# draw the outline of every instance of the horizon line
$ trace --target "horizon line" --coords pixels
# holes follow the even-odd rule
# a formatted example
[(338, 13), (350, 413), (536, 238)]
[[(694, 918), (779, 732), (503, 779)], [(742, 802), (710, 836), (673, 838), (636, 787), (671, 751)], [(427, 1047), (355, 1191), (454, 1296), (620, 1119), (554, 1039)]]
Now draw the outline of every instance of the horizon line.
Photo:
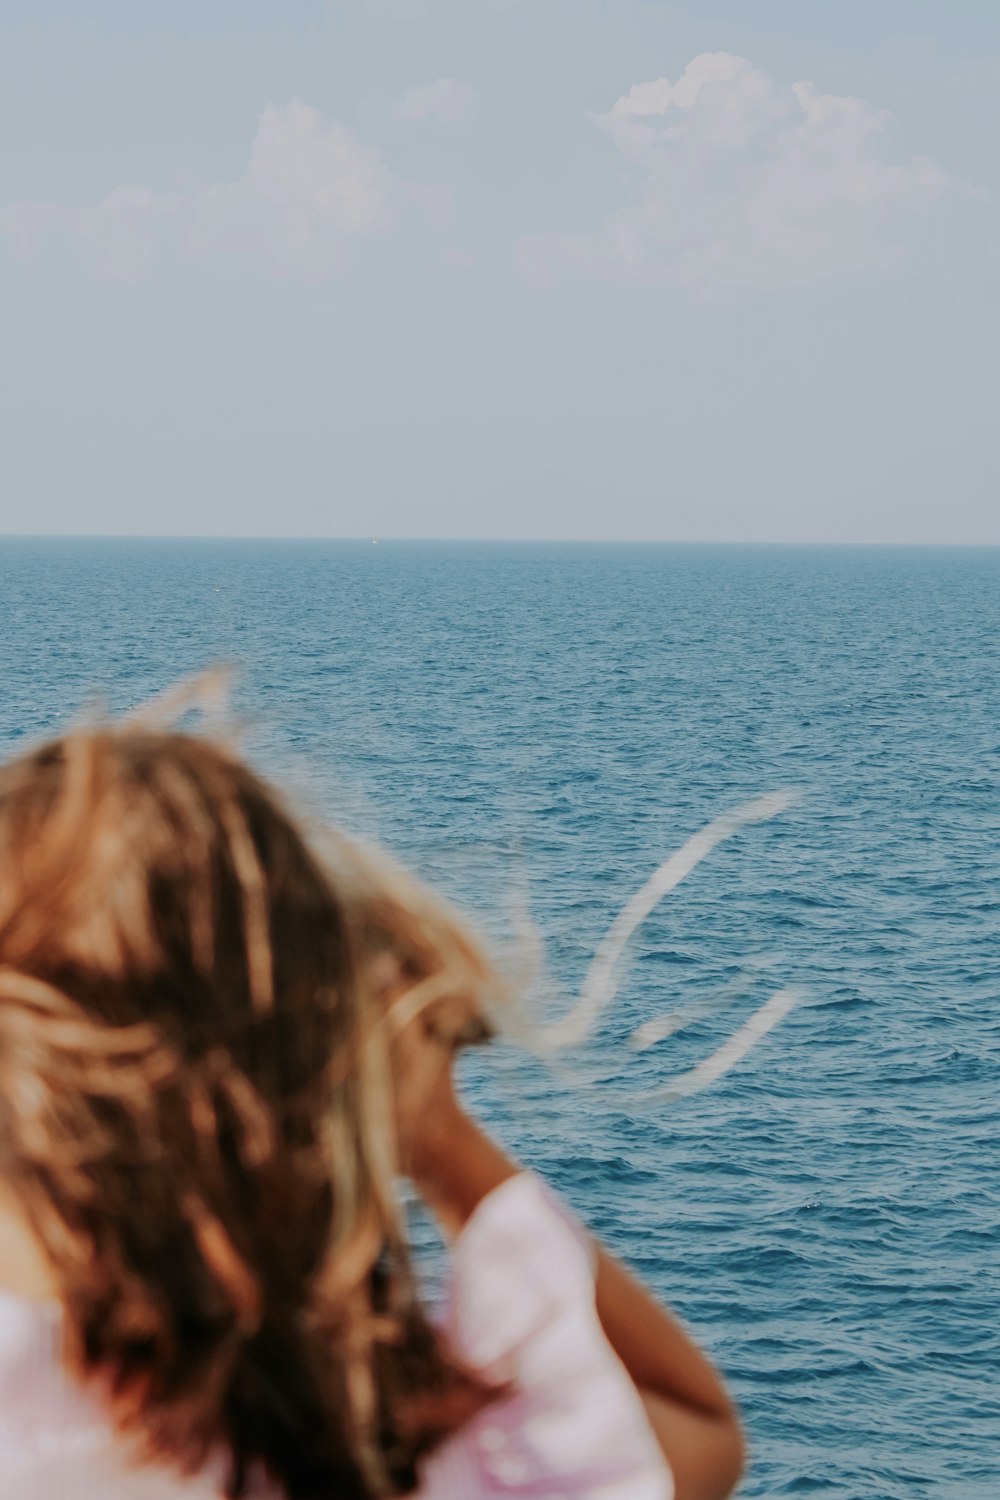
[(447, 536), (288, 534), (266, 533), (156, 533), (134, 532), (0, 532), (0, 542), (32, 541), (41, 542), (73, 541), (224, 542), (255, 542), (377, 545), (381, 544), (499, 546), (636, 546), (689, 547), (942, 548), (1000, 549), (1000, 541), (967, 540), (949, 541), (937, 540), (777, 539), (626, 537), (483, 537)]

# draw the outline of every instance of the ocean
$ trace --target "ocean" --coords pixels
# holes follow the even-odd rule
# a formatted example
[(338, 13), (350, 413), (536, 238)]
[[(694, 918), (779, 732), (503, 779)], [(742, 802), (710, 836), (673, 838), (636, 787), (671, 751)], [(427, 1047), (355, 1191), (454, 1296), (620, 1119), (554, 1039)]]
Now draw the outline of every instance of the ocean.
[[(585, 1045), (545, 1062), (506, 1043), (471, 1056), (463, 1069), (469, 1097), (497, 1132), (678, 1310), (727, 1373), (745, 1414), (753, 1458), (742, 1495), (843, 1497), (847, 1500), (997, 1500), (1000, 1466), (1000, 550), (7, 539), (0, 542), (0, 746), (5, 754), (63, 728), (89, 703), (121, 711), (216, 661), (239, 669), (235, 696), (257, 761), (285, 779), (303, 802), (372, 835), (461, 901), (486, 927), (542, 1015), (572, 1003), (597, 944), (623, 904), (667, 855), (712, 818), (767, 790), (796, 790), (792, 809), (720, 845), (634, 936), (619, 992)], [(707, 1055), (777, 987), (804, 987), (793, 1013), (711, 1089), (677, 1101), (669, 1082)], [(634, 1031), (677, 1007), (699, 1011), (690, 1027), (637, 1051)], [(525, 910), (546, 955), (528, 972)]]

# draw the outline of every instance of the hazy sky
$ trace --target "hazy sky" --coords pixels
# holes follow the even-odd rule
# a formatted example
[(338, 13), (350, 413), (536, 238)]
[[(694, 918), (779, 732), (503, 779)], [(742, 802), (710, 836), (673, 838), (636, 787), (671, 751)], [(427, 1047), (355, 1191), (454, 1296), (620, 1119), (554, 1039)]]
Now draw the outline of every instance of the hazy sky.
[(71, 0), (0, 0), (0, 391), (3, 438), (0, 532), (1000, 542), (997, 354), (1000, 344), (1000, 4), (997, 0), (574, 0)]

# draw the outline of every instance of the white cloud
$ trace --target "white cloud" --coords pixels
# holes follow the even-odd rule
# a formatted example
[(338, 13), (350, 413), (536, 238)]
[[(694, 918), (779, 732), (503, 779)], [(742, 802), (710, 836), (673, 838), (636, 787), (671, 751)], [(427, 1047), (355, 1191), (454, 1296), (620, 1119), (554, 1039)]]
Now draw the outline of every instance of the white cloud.
[(463, 122), (471, 115), (475, 102), (475, 91), (471, 86), (453, 78), (441, 77), (426, 85), (411, 88), (397, 103), (394, 112), (397, 119), (409, 123), (428, 121), (439, 124), (451, 124)]
[(540, 237), (522, 244), (522, 261), (532, 271), (566, 261), (595, 272), (675, 281), (709, 293), (726, 286), (791, 287), (890, 263), (898, 254), (915, 219), (936, 205), (952, 185), (944, 171), (929, 158), (899, 151), (894, 117), (861, 99), (820, 93), (810, 82), (782, 85), (746, 60), (725, 52), (694, 57), (676, 83), (664, 78), (636, 84), (594, 123), (612, 139), (638, 181), (637, 196), (585, 234)]
[(89, 246), (108, 275), (128, 277), (140, 274), (155, 253), (168, 248), (187, 256), (219, 250), (262, 255), (279, 270), (318, 275), (334, 268), (348, 239), (375, 230), (386, 218), (395, 181), (375, 151), (361, 145), (344, 125), (295, 99), (283, 106), (270, 105), (261, 113), (245, 173), (233, 181), (213, 184), (190, 194), (162, 194), (143, 187), (119, 186), (98, 203), (77, 211), (39, 204), (11, 204), (0, 217), (0, 230), (17, 249), (27, 250), (54, 228)]
[(170, 232), (187, 207), (186, 200), (177, 195), (159, 194), (149, 189), (123, 186), (115, 189), (98, 203), (64, 217), (64, 226), (77, 235), (95, 254), (99, 264), (109, 275), (126, 279), (139, 275), (150, 261), (157, 240), (164, 231)]
[(322, 272), (334, 265), (347, 238), (373, 230), (383, 220), (393, 180), (375, 151), (360, 145), (346, 125), (326, 119), (319, 111), (294, 100), (286, 106), (270, 106), (261, 114), (246, 173), (236, 182), (206, 189), (191, 203), (191, 237), (198, 248), (228, 243), (258, 247), (275, 263), (293, 271)]

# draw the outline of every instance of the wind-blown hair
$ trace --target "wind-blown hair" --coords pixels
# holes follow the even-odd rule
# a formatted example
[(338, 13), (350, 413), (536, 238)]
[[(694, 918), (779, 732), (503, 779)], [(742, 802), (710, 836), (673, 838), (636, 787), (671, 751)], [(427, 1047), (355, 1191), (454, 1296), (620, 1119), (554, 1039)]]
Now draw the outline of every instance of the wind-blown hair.
[(276, 795), (222, 743), (167, 731), (130, 726), (77, 731), (0, 769), (0, 1169), (50, 1260), (66, 1315), (68, 1365), (103, 1389), (121, 1433), (147, 1459), (165, 1459), (189, 1473), (218, 1458), (227, 1464), (226, 1493), (237, 1497), (264, 1471), (291, 1497), (355, 1499), (406, 1493), (418, 1483), (418, 1459), (490, 1400), (492, 1393), (453, 1361), (418, 1305), (393, 1195), (395, 1152), (387, 1047), (369, 958), (383, 948), (430, 1000), (468, 1004), (468, 987), (487, 979), (487, 965), (444, 910), (342, 841), (329, 861), (314, 849)]

